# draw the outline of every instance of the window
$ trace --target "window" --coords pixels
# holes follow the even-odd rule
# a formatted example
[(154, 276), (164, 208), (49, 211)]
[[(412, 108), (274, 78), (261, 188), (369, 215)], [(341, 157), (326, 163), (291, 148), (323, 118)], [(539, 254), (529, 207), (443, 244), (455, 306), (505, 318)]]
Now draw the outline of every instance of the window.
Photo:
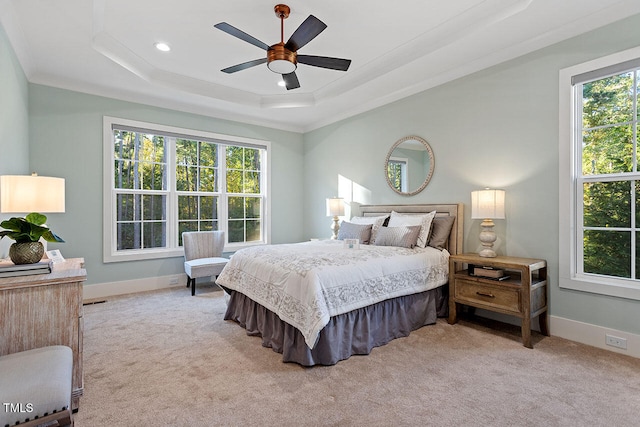
[(627, 52), (562, 71), (561, 78), (560, 179), (560, 253), (561, 259), (560, 286), (568, 288), (636, 299), (640, 299), (640, 175), (638, 137), (638, 92), (640, 88), (640, 50)]
[(387, 164), (387, 170), (389, 181), (395, 189), (401, 192), (407, 192), (408, 170), (408, 159), (406, 158), (390, 157)]
[(104, 262), (177, 256), (181, 255), (182, 231), (224, 230), (226, 239), (225, 250), (235, 250), (245, 246), (268, 243), (268, 160), (269, 142), (260, 141), (107, 117), (104, 120), (105, 207), (104, 224)]

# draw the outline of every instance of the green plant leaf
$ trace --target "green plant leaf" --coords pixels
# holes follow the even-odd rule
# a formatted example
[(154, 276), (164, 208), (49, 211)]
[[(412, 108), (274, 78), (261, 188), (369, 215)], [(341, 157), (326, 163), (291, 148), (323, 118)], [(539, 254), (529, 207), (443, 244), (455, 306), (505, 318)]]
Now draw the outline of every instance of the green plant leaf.
[(47, 216), (37, 213), (30, 213), (25, 218), (13, 217), (0, 223), (0, 226), (7, 230), (0, 231), (0, 238), (7, 237), (14, 239), (17, 243), (30, 242), (37, 242), (41, 237), (50, 242), (64, 242), (64, 240), (52, 232), (45, 224)]
[(42, 234), (42, 237), (48, 242), (64, 242), (64, 240), (50, 230), (48, 230)]
[(46, 223), (47, 218), (45, 215), (38, 213), (33, 212), (29, 214), (25, 217), (26, 221), (32, 224), (38, 225), (42, 225)]

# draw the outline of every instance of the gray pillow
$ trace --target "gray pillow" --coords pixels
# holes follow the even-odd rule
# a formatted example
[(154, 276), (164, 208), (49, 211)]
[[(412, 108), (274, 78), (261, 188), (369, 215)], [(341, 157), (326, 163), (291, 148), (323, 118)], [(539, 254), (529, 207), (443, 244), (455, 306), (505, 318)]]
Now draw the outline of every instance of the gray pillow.
[(456, 218), (452, 216), (441, 216), (433, 219), (431, 234), (429, 239), (428, 246), (436, 248), (441, 250), (447, 248), (448, 241), (453, 224)]
[(378, 232), (374, 244), (378, 246), (395, 246), (408, 248), (412, 248), (417, 245), (418, 236), (421, 230), (421, 225), (416, 225), (414, 226), (383, 227), (381, 227)]
[(356, 224), (345, 221), (343, 221), (339, 229), (337, 240), (352, 239), (359, 239), (360, 244), (368, 244), (371, 234), (372, 224)]

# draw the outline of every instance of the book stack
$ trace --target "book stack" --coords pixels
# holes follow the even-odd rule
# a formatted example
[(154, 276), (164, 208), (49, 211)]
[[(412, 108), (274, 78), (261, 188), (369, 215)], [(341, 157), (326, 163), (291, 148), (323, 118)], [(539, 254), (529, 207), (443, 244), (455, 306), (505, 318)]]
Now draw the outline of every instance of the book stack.
[(490, 267), (473, 265), (469, 265), (469, 270), (468, 268), (469, 275), (475, 276), (497, 280), (502, 280), (507, 279), (510, 277), (505, 275), (505, 271), (501, 269), (498, 269)]
[(0, 260), (0, 277), (10, 277), (26, 275), (49, 274), (52, 270), (53, 262), (47, 258), (37, 263), (31, 264), (23, 264), (17, 265), (10, 261), (11, 260)]

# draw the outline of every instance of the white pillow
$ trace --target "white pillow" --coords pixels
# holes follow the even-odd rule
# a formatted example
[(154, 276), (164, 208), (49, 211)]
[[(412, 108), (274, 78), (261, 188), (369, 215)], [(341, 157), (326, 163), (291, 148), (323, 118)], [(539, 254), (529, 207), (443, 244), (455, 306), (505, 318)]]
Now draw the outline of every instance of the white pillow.
[(391, 216), (387, 227), (409, 226), (420, 225), (421, 227), (417, 242), (417, 246), (424, 248), (428, 243), (432, 222), (436, 214), (435, 210), (427, 214), (401, 214), (394, 211), (391, 212)]
[(350, 222), (356, 224), (372, 224), (371, 237), (370, 235), (369, 244), (374, 244), (378, 231), (382, 226), (384, 222), (389, 216), (385, 215), (384, 216), (380, 216), (362, 217), (354, 216)]

